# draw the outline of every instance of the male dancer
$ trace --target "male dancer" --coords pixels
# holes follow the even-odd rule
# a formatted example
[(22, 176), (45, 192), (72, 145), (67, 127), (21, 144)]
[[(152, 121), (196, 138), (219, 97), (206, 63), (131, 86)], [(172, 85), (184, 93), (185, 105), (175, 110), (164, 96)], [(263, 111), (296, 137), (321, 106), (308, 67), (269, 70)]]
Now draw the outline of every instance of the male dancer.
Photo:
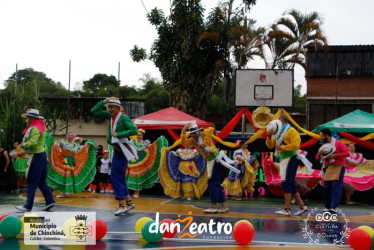
[[(181, 134), (181, 143), (186, 146), (192, 146), (207, 160), (208, 182), (208, 186), (211, 203), (211, 207), (203, 211), (206, 213), (224, 213), (229, 211), (224, 195), (222, 184), (223, 180), (228, 174), (227, 168), (239, 173), (241, 171), (231, 165), (238, 163), (231, 160), (221, 151), (217, 149), (213, 142), (213, 135), (214, 129), (210, 127), (201, 131), (201, 129), (197, 127), (196, 123), (186, 123)], [(217, 209), (217, 203), (221, 203), (221, 208)], [(191, 138), (188, 138), (188, 131)]]
[(324, 181), (324, 185), (325, 207), (324, 211), (329, 211), (332, 213), (337, 213), (337, 209), (341, 199), (343, 188), (343, 182), (345, 170), (346, 158), (350, 155), (347, 146), (340, 141), (334, 138), (332, 138), (330, 129), (323, 129), (320, 134), (321, 138), (325, 144), (330, 142), (331, 146), (329, 152), (320, 149), (315, 159), (320, 160), (322, 157), (324, 164), (324, 168), (321, 170), (324, 171), (323, 177)]
[(46, 206), (41, 209), (44, 211), (49, 211), (55, 204), (53, 196), (46, 182), (47, 174), (47, 156), (45, 143), (46, 133), (45, 124), (43, 121), (43, 117), (39, 115), (39, 110), (33, 109), (29, 109), (21, 117), (28, 119), (29, 127), (23, 131), (24, 137), (21, 146), (29, 156), (28, 167), (26, 171), (27, 191), (27, 199), (25, 205), (15, 207), (19, 210), (25, 212), (29, 212), (32, 210), (33, 206), (36, 188), (39, 187), (46, 201)]
[[(138, 130), (135, 124), (131, 121), (130, 117), (121, 112), (122, 107), (119, 99), (115, 97), (111, 97), (99, 102), (90, 110), (93, 114), (101, 118), (109, 119), (108, 128), (108, 137), (107, 142), (112, 145), (114, 150), (111, 168), (111, 173), (110, 178), (116, 199), (119, 203), (119, 208), (116, 210), (115, 215), (120, 215), (126, 213), (135, 207), (134, 203), (132, 202), (126, 182), (126, 171), (128, 160), (137, 159), (137, 155), (136, 150), (129, 141), (127, 137), (137, 134)], [(107, 110), (103, 110), (103, 106), (107, 108)], [(126, 200), (126, 206), (125, 203), (125, 198)]]
[(276, 139), (272, 138), (274, 131), (268, 131), (268, 137), (266, 141), (266, 144), (269, 149), (276, 148), (276, 153), (278, 153), (281, 159), (280, 166), (280, 173), (282, 181), (281, 185), (284, 192), (285, 204), (284, 210), (276, 211), (276, 214), (290, 216), (291, 214), (291, 201), (292, 197), (294, 198), (300, 207), (299, 211), (296, 212), (295, 215), (300, 215), (308, 210), (307, 206), (303, 202), (297, 189), (295, 182), (296, 174), (298, 166), (298, 161), (297, 156), (300, 145), (301, 139), (299, 133), (293, 128), (288, 124), (288, 119), (285, 114), (281, 114), (278, 119), (282, 124), (281, 133)]

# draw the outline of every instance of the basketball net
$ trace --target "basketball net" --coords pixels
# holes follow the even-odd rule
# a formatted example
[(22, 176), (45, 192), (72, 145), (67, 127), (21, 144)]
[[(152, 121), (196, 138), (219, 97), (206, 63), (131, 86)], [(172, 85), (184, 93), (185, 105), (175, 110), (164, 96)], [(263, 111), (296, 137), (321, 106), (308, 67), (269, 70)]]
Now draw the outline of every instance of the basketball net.
[(265, 98), (257, 97), (256, 99), (255, 97), (257, 104), (257, 106), (262, 107), (264, 107), (268, 105), (271, 99), (269, 98)]

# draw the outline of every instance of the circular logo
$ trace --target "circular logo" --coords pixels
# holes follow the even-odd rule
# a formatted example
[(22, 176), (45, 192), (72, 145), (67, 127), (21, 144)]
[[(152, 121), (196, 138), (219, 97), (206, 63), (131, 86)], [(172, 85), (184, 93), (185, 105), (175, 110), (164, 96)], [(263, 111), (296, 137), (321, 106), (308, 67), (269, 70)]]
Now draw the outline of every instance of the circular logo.
[(346, 238), (348, 237), (350, 229), (348, 226), (348, 220), (342, 210), (338, 209), (334, 212), (328, 211), (319, 211), (315, 208), (311, 210), (305, 220), (304, 218), (303, 237), (309, 241), (308, 244), (324, 244), (343, 245)]

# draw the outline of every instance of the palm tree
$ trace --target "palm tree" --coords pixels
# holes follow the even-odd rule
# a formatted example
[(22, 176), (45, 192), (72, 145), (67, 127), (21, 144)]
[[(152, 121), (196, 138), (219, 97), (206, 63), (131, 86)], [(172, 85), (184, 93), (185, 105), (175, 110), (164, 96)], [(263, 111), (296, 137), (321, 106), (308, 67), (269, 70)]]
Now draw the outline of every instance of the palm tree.
[(262, 56), (261, 47), (261, 43), (259, 38), (264, 32), (264, 28), (259, 28), (257, 29), (254, 27), (255, 21), (251, 19), (247, 19), (246, 15), (249, 7), (255, 3), (255, 1), (242, 1), (244, 2), (235, 9), (233, 5), (235, 0), (227, 0), (210, 12), (207, 19), (205, 31), (201, 33), (198, 40), (198, 44), (207, 40), (209, 40), (216, 44), (216, 48), (222, 52), (222, 57), (219, 61), (222, 70), (224, 90), (225, 117), (229, 116), (228, 111), (229, 101), (235, 68), (243, 68), (253, 56)]
[(287, 36), (283, 31), (279, 31), (277, 25), (273, 24), (266, 32), (267, 33), (263, 36), (262, 45), (263, 43), (262, 50), (262, 54), (265, 61), (266, 68), (271, 69), (279, 68), (284, 69), (290, 68), (288, 62), (294, 53), (294, 49), (292, 49), (292, 44), (293, 44), (291, 36)]
[(267, 67), (272, 68), (278, 67), (281, 68), (294, 68), (295, 64), (299, 64), (306, 70), (306, 54), (308, 46), (315, 46), (316, 49), (327, 48), (327, 39), (321, 28), (323, 21), (318, 12), (313, 12), (304, 15), (300, 11), (293, 9), (287, 11), (283, 14), (284, 16), (277, 21), (271, 26), (264, 41), (264, 46), (266, 44), (272, 55), (271, 61), (266, 63)]

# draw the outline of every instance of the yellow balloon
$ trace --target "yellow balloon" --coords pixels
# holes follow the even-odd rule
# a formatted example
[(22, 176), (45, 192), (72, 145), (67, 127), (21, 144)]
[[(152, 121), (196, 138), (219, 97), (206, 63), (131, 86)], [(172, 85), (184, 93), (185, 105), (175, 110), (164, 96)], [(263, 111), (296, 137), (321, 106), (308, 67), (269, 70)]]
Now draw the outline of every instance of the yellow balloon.
[(359, 227), (358, 228), (363, 230), (367, 232), (369, 234), (370, 238), (372, 238), (374, 234), (374, 229), (368, 226), (364, 225)]
[(63, 225), (63, 229), (65, 236), (69, 239), (76, 240), (76, 236), (74, 232), (73, 231), (76, 226), (76, 219), (74, 218), (70, 218), (66, 220)]
[(153, 220), (152, 218), (148, 217), (143, 217), (139, 219), (138, 220), (135, 225), (135, 231), (140, 233), (139, 236), (142, 237), (141, 233), (139, 232), (141, 232), (143, 227), (146, 222)]
[(247, 223), (254, 229), (253, 225), (251, 224), (252, 223), (247, 220), (240, 220), (236, 222), (233, 227), (234, 228), (238, 223), (243, 222)]

